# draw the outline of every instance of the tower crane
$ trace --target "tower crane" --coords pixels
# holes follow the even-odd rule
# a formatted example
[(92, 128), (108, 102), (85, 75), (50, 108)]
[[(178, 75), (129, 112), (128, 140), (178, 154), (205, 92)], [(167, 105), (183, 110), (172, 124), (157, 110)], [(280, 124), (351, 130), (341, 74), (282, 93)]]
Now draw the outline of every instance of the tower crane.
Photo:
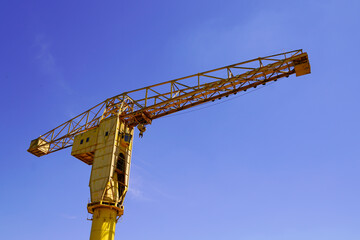
[(292, 75), (301, 76), (310, 73), (310, 66), (307, 53), (301, 49), (250, 60), (226, 66), (130, 91), (111, 97), (31, 141), (28, 151), (36, 156), (40, 157), (72, 146), (71, 155), (87, 164), (92, 166), (89, 185), (91, 200), (87, 207), (88, 213), (93, 214), (90, 240), (114, 240), (116, 222), (124, 213), (124, 200), (129, 184), (129, 177), (134, 128), (138, 128), (141, 138), (147, 127), (155, 119), (234, 94)]

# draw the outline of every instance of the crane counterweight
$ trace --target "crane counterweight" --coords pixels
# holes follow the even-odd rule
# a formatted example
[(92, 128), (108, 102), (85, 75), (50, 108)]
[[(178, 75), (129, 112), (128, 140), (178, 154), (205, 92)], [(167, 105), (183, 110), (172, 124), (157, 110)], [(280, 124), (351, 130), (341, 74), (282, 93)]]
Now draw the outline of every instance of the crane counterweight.
[(49, 150), (49, 147), (51, 145), (40, 137), (31, 141), (30, 146), (28, 150), (28, 152), (29, 152), (38, 157), (48, 154)]

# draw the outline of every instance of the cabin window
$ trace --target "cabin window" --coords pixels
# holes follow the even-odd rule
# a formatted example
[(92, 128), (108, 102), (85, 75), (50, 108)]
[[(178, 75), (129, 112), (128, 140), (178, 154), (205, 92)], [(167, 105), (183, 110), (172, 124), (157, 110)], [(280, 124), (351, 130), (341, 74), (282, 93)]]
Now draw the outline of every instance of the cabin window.
[(130, 143), (132, 135), (130, 134), (125, 134), (124, 138), (125, 142), (126, 142)]

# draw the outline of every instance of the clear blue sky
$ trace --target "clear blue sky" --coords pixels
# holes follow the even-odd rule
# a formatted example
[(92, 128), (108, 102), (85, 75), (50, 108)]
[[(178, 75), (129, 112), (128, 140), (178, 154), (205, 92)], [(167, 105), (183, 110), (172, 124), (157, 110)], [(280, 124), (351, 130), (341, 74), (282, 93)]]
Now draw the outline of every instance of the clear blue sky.
[(0, 63), (1, 99), (0, 204), (0, 225), (1, 239), (88, 239), (91, 225), (86, 208), (89, 196), (90, 167), (71, 156), (69, 149), (38, 158), (26, 152), (31, 140), (105, 99), (125, 91), (257, 57), (302, 48), (308, 52), (313, 74), (297, 78), (290, 77), (253, 93), (202, 110), (154, 121), (142, 139), (135, 138), (129, 191), (125, 204), (125, 214), (117, 226), (116, 239), (132, 239), (181, 240), (185, 239), (308, 240), (360, 240), (360, 152), (359, 73), (358, 58), (360, 54), (360, 1), (212, 1), (114, 1), (32, 1), (2, 0), (0, 4)]

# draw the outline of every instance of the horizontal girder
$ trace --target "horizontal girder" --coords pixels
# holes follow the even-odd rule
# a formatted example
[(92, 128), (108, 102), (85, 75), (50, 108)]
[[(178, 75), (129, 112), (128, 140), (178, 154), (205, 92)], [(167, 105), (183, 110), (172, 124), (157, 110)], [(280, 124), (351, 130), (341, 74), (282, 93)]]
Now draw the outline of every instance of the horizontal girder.
[(195, 74), (185, 77), (149, 86), (117, 95), (102, 102), (90, 109), (64, 123), (52, 130), (40, 136), (37, 142), (41, 144), (30, 147), (28, 151), (35, 155), (40, 156), (72, 146), (74, 136), (78, 134), (98, 126), (101, 120), (116, 115), (131, 126), (135, 126), (139, 124), (150, 124), (152, 120), (176, 112), (196, 106), (209, 101), (252, 88), (271, 81), (275, 81), (280, 78), (287, 77), (295, 73), (300, 76), (311, 72), (307, 54), (302, 52), (302, 50), (295, 50), (265, 57), (257, 58), (247, 61)]

